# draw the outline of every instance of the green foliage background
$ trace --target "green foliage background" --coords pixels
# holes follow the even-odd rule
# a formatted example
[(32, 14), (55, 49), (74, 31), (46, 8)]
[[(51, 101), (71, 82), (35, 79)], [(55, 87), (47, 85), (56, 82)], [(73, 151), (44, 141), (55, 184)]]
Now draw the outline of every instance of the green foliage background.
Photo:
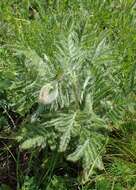
[[(16, 0), (0, 0), (0, 7), (0, 121), (0, 180), (1, 184), (0, 189), (36, 190), (71, 189), (123, 190), (127, 189), (132, 190), (136, 189), (136, 138), (136, 67), (135, 59), (136, 45), (136, 4), (134, 0), (77, 0), (73, 1), (67, 0), (63, 1), (57, 0), (24, 0), (20, 1)], [(39, 97), (39, 94), (45, 95)]]

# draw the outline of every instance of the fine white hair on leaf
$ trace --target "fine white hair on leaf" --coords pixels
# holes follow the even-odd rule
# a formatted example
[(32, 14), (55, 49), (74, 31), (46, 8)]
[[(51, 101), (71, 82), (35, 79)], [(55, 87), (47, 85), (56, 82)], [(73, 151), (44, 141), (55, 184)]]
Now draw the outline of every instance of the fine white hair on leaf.
[(51, 90), (51, 86), (50, 85), (46, 85), (42, 87), (39, 94), (39, 102), (46, 105), (49, 104), (50, 104), (54, 101), (55, 101), (58, 95), (58, 88), (56, 85), (55, 89)]

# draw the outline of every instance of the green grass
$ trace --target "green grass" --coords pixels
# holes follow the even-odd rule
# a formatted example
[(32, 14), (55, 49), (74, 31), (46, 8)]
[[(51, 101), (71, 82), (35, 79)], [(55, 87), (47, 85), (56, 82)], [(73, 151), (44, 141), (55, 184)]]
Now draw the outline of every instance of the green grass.
[(67, 0), (63, 1), (57, 0), (1, 0), (0, 3), (0, 190), (46, 190), (74, 190), (78, 189), (83, 190), (136, 190), (136, 119), (136, 58), (135, 54), (136, 50), (136, 4), (134, 0), (83, 0), (73, 1)]

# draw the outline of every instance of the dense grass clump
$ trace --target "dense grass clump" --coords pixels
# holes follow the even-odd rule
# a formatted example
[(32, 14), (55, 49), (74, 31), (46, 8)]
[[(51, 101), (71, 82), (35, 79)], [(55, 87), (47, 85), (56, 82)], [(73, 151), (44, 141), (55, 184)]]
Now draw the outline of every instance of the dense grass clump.
[(14, 189), (21, 190), (77, 190), (136, 190), (136, 184), (136, 84), (136, 10), (136, 2), (132, 0), (83, 0), (73, 1), (67, 0), (63, 1), (57, 0), (1, 0), (0, 3), (0, 190)]

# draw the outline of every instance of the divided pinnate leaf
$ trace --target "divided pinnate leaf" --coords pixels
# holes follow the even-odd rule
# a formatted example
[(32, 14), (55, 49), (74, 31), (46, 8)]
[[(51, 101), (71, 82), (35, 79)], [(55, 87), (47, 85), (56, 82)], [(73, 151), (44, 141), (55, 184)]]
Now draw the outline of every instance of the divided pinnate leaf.
[[(38, 70), (38, 81), (36, 75), (35, 82), (39, 87), (51, 85), (52, 90), (52, 94), (56, 89), (55, 85), (57, 84), (57, 96), (47, 104), (41, 101), (35, 115), (35, 119), (30, 126), (23, 126), (29, 131), (26, 133), (20, 132), (20, 138), (18, 138), (22, 148), (32, 148), (37, 146), (42, 148), (47, 145), (54, 149), (56, 149), (60, 152), (64, 152), (67, 160), (74, 162), (81, 161), (83, 168), (83, 173), (82, 182), (84, 183), (88, 181), (90, 176), (92, 175), (95, 169), (103, 170), (104, 168), (102, 157), (105, 151), (108, 140), (108, 132), (112, 130), (112, 125), (116, 126), (123, 121), (127, 107), (124, 103), (126, 98), (123, 94), (123, 90), (119, 87), (122, 81), (117, 71), (116, 58), (116, 51), (110, 47), (110, 44), (106, 41), (106, 37), (100, 34), (100, 38), (94, 43), (92, 40), (90, 48), (85, 46), (88, 37), (84, 36), (80, 38), (78, 33), (74, 31), (71, 31), (67, 38), (62, 38), (56, 48), (52, 63), (46, 56), (45, 63), (42, 62), (45, 68), (42, 72), (41, 65), (36, 67)], [(46, 97), (50, 98), (49, 91)], [(40, 109), (43, 105), (44, 109)], [(31, 134), (29, 138), (28, 133)], [(119, 81), (117, 85), (117, 80)], [(45, 76), (43, 73), (44, 70)]]

